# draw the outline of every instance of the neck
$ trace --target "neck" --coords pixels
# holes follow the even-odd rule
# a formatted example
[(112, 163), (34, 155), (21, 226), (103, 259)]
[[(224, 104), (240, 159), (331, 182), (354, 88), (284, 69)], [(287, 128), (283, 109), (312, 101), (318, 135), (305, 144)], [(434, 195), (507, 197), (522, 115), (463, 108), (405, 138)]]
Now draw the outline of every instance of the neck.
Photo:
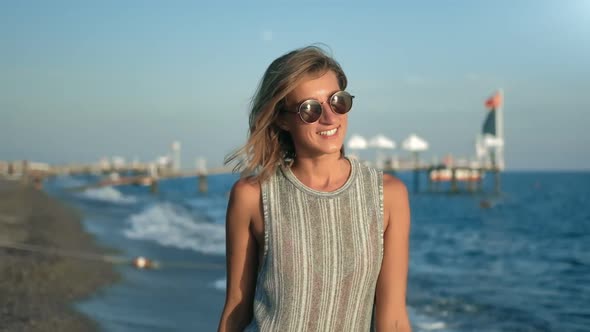
[(333, 191), (344, 185), (350, 175), (351, 169), (350, 163), (343, 157), (339, 154), (335, 155), (326, 155), (319, 157), (308, 158), (306, 157), (296, 157), (291, 167), (293, 174), (305, 185), (313, 189), (323, 191)]

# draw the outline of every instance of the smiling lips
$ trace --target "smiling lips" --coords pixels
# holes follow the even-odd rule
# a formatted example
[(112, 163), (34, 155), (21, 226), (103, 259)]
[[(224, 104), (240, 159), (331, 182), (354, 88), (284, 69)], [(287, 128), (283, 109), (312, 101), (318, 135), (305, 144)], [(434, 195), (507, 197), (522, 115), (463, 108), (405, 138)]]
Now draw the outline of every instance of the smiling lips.
[(321, 131), (320, 130), (319, 135), (328, 137), (331, 136), (335, 135), (338, 130), (338, 128), (336, 128), (329, 130), (325, 131)]

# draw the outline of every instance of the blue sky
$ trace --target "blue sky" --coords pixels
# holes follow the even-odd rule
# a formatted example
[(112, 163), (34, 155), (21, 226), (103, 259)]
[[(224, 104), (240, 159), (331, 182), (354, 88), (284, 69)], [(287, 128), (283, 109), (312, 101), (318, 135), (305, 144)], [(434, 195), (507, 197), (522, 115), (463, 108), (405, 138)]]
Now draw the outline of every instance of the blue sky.
[[(279, 1), (225, 2), (153, 1), (0, 1), (0, 160), (30, 159), (54, 163), (95, 161), (104, 156), (119, 156), (146, 161), (166, 153), (174, 139), (183, 142), (183, 167), (193, 167), (195, 158), (206, 157), (210, 165), (221, 165), (224, 156), (246, 140), (248, 103), (263, 72), (273, 59), (292, 49), (318, 42), (328, 45), (334, 57), (340, 62), (349, 78), (349, 90), (356, 96), (354, 108), (350, 115), (349, 134), (356, 133), (369, 137), (381, 133), (399, 142), (413, 132), (429, 140), (431, 147), (423, 159), (452, 155), (468, 157), (474, 154), (473, 143), (485, 116), (484, 101), (497, 87), (505, 89), (505, 116), (506, 164), (508, 169), (590, 169), (590, 114), (590, 1), (417, 1), (411, 2)], [(403, 157), (402, 150), (393, 151)]]

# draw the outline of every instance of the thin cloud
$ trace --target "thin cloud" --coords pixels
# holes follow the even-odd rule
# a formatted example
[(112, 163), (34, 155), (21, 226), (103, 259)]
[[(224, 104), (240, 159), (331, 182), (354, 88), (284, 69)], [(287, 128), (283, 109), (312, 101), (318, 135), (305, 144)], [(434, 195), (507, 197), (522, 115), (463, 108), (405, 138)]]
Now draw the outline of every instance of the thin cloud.
[(428, 81), (428, 79), (424, 77), (416, 75), (410, 75), (405, 78), (405, 83), (410, 86), (420, 86), (425, 85)]
[(476, 73), (469, 73), (465, 75), (465, 79), (469, 81), (477, 81), (481, 79), (481, 75), (480, 75)]
[(266, 30), (262, 31), (261, 37), (263, 41), (269, 42), (273, 40), (273, 34), (272, 30)]

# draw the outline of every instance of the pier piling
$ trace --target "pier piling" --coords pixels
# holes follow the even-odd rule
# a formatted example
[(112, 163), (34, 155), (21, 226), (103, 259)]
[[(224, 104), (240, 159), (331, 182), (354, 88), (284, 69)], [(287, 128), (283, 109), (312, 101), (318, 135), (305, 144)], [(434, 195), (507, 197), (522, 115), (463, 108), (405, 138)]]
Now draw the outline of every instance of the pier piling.
[(206, 193), (208, 190), (208, 186), (207, 175), (202, 173), (198, 175), (198, 188), (200, 193)]
[(500, 173), (498, 168), (497, 167), (493, 169), (494, 177), (494, 181), (495, 193), (498, 194), (500, 193), (501, 187)]
[(157, 194), (158, 192), (158, 180), (154, 178), (153, 177), (150, 186), (150, 192), (153, 194)]

